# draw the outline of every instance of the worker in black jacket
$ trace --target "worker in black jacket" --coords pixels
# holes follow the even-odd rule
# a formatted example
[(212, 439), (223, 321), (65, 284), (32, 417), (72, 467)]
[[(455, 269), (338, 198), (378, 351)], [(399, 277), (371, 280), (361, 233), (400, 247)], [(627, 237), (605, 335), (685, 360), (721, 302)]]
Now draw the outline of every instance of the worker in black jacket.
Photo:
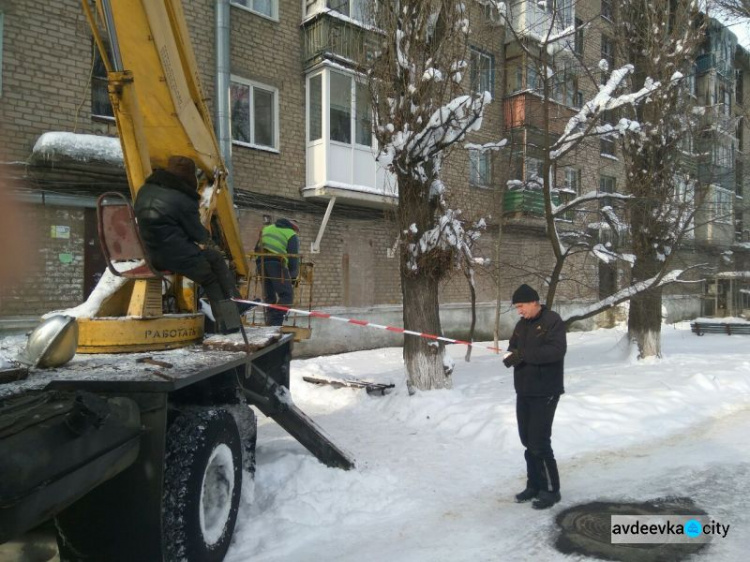
[(524, 283), (513, 293), (512, 302), (521, 318), (514, 329), (504, 361), (506, 367), (514, 367), (514, 384), (517, 395), (516, 408), (518, 427), (521, 442), (526, 449), (527, 481), (526, 488), (514, 497), (518, 503), (534, 500), (532, 506), (537, 509), (547, 509), (561, 500), (559, 475), (551, 443), (552, 425), (559, 398), (563, 391), (564, 357), (567, 349), (565, 324), (559, 315), (540, 304), (538, 292)]
[(152, 263), (156, 269), (171, 271), (182, 275), (201, 285), (210, 303), (219, 331), (235, 331), (239, 324), (239, 314), (236, 306), (228, 300), (238, 295), (234, 279), (221, 252), (214, 248), (208, 231), (200, 221), (198, 185), (195, 164), (192, 159), (182, 156), (171, 156), (166, 169), (157, 169), (148, 178), (137, 194), (134, 208), (140, 234)]

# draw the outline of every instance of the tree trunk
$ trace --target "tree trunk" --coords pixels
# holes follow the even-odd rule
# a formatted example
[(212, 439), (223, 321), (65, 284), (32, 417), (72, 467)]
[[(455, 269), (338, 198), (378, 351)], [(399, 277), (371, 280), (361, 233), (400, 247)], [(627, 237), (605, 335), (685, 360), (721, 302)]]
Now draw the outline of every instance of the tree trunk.
[[(444, 347), (443, 343), (423, 338), (405, 335), (403, 354), (408, 376), (408, 386), (410, 393), (416, 390), (428, 390), (453, 387), (450, 374), (443, 365)], [(430, 275), (417, 275), (402, 276), (403, 311), (404, 326), (408, 329), (430, 334), (441, 335), (441, 327), (439, 315), (439, 301), (438, 296), (439, 280)]]
[[(638, 358), (655, 357), (661, 357), (661, 350), (660, 343), (662, 316), (661, 312), (662, 304), (662, 287), (657, 287), (639, 293), (631, 297), (628, 320), (628, 333), (629, 339), (637, 344), (639, 352)], [(638, 260), (634, 266), (633, 275), (633, 283), (644, 280), (659, 272), (660, 264), (656, 263), (643, 266), (638, 264), (644, 260)]]

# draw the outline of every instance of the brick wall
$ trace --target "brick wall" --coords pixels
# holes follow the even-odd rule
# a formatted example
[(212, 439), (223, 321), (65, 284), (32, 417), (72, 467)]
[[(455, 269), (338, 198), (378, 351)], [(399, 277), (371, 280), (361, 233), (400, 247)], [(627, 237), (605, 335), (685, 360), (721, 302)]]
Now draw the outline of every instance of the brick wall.
[(379, 304), (399, 304), (401, 300), (397, 258), (387, 258), (387, 252), (394, 243), (395, 233), (384, 219), (349, 219), (343, 210), (333, 211), (320, 243), (320, 253), (313, 254), (310, 249), (319, 232), (322, 216), (298, 212), (286, 213), (259, 212), (242, 210), (239, 219), (243, 241), (247, 250), (254, 248), (263, 219), (263, 214), (268, 214), (273, 221), (284, 217), (296, 220), (300, 226), (300, 242), (302, 261), (313, 262), (314, 269), (313, 305), (317, 307), (341, 305), (348, 306), (365, 306)]
[(91, 96), (88, 84), (91, 67), (91, 36), (79, 2), (75, 0), (60, 0), (56, 2), (36, 2), (29, 0), (18, 0), (4, 3), (3, 91), (0, 100), (0, 115), (4, 131), (3, 142), (8, 158), (15, 161), (27, 159), (38, 137), (45, 131), (75, 131), (81, 133), (92, 133), (107, 130), (107, 126), (92, 122), (90, 115)]
[(76, 306), (83, 301), (84, 227), (84, 209), (33, 205), (23, 205), (18, 208), (23, 215), (27, 230), (23, 236), (33, 238), (32, 249), (28, 257), (27, 265), (28, 269), (22, 281), (11, 286), (0, 286), (0, 316), (40, 315), (51, 310)]

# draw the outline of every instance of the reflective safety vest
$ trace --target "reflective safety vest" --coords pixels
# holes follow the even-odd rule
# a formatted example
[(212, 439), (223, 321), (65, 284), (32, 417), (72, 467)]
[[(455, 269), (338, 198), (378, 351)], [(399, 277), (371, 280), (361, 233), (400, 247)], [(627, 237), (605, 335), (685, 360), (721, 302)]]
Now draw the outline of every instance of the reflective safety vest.
[(274, 224), (263, 227), (262, 231), (261, 244), (263, 251), (275, 254), (280, 254), (285, 265), (288, 261), (286, 256), (287, 252), (288, 242), (297, 233), (292, 229), (279, 227)]

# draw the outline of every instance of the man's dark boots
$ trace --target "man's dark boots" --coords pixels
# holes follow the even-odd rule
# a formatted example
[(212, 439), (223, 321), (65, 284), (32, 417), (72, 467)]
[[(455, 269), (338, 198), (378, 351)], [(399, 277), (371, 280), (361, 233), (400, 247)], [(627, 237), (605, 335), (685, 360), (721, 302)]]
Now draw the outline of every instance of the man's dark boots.
[(516, 503), (522, 503), (527, 502), (537, 497), (539, 493), (539, 491), (533, 488), (527, 486), (523, 491), (515, 495), (515, 499)]
[(560, 480), (556, 460), (553, 458), (542, 459), (541, 467), (543, 470), (542, 479), (547, 489), (540, 490), (537, 498), (532, 504), (533, 509), (548, 509), (561, 500), (561, 496), (559, 492), (560, 486)]
[(537, 499), (533, 500), (532, 507), (535, 509), (548, 509), (561, 500), (561, 496), (559, 492), (552, 492), (541, 490), (538, 494)]
[(235, 303), (230, 300), (223, 300), (216, 302), (210, 302), (215, 319), (217, 333), (228, 334), (238, 332), (242, 324), (240, 315)]

